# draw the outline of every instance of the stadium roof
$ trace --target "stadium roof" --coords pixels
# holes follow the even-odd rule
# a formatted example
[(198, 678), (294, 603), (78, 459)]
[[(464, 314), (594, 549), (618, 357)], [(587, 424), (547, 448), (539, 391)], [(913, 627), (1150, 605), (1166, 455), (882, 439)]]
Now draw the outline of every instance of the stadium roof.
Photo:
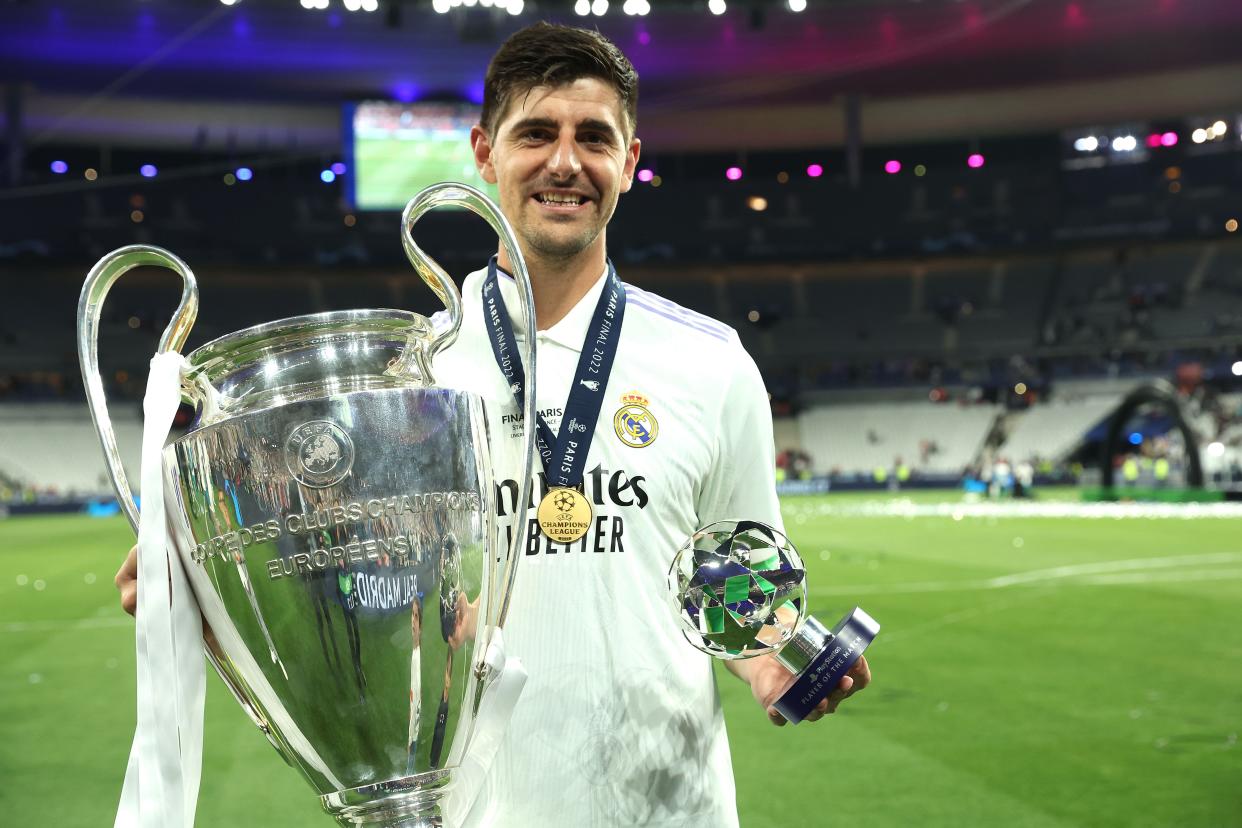
[[(1237, 44), (1242, 37), (1242, 4), (1220, 0), (904, 0), (900, 2), (814, 2), (801, 14), (790, 13), (783, 2), (730, 2), (727, 13), (713, 17), (701, 3), (658, 4), (644, 17), (622, 15), (619, 1), (606, 17), (577, 17), (564, 2), (528, 0), (522, 16), (482, 7), (435, 14), (429, 2), (381, 2), (379, 13), (346, 12), (337, 0), (325, 11), (303, 9), (293, 0), (244, 0), (228, 7), (212, 0), (29, 0), (0, 6), (0, 76), (24, 84), (31, 95), (262, 102), (314, 106), (361, 98), (479, 99), (483, 69), (496, 44), (510, 31), (543, 15), (599, 27), (620, 43), (643, 76), (643, 117), (667, 126), (665, 139), (687, 146), (711, 141), (707, 128), (683, 122), (690, 134), (675, 135), (673, 124), (691, 110), (709, 113), (744, 109), (776, 115), (781, 109), (816, 134), (841, 115), (831, 107), (842, 95), (855, 93), (876, 101), (1059, 87), (1051, 98), (1066, 98), (1064, 87), (1143, 77), (1124, 90), (1089, 87), (1082, 95), (1104, 99), (1113, 118), (1130, 110), (1141, 117), (1157, 104), (1165, 114), (1184, 97), (1186, 106), (1241, 102)], [(761, 129), (734, 117), (749, 132), (727, 139), (732, 146), (765, 144)], [(1047, 122), (1056, 126), (1066, 118), (1053, 111)]]

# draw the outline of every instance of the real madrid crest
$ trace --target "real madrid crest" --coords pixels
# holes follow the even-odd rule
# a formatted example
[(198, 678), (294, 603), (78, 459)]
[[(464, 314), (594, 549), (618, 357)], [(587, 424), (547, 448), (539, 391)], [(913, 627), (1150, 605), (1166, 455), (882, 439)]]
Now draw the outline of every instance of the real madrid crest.
[(542, 531), (550, 539), (559, 543), (571, 543), (584, 537), (590, 529), (593, 512), (589, 499), (584, 493), (570, 487), (552, 487), (541, 501), (537, 513), (537, 520)]
[(354, 447), (347, 433), (338, 424), (325, 420), (318, 420), (305, 423), (295, 428), (290, 434), (285, 447), (286, 465), (293, 477), (304, 485), (315, 488), (324, 488), (334, 485), (349, 474), (354, 460)]
[(629, 392), (621, 396), (622, 405), (614, 415), (614, 427), (617, 435), (626, 445), (637, 448), (645, 447), (653, 443), (658, 435), (659, 428), (658, 423), (648, 408), (649, 400), (638, 392)]

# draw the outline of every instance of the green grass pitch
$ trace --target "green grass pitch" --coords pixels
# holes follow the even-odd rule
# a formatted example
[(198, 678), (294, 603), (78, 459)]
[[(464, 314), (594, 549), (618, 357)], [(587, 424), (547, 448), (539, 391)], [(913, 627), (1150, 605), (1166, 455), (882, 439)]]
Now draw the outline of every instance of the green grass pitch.
[[(812, 611), (830, 625), (857, 602), (883, 623), (883, 630), (868, 654), (876, 677), (873, 686), (819, 724), (772, 728), (739, 682), (720, 671), (743, 826), (1242, 826), (1242, 547), (1239, 520), (1115, 519), (858, 515), (862, 498), (835, 496), (786, 500), (786, 525), (808, 563)], [(120, 613), (111, 581), (119, 556), (132, 541), (123, 520), (60, 517), (0, 520), (0, 635), (4, 656), (0, 669), (0, 810), (7, 825), (97, 826), (112, 823), (134, 722), (134, 658), (131, 620)], [(215, 677), (209, 677), (204, 771), (198, 825), (329, 826), (312, 793), (248, 723)]]

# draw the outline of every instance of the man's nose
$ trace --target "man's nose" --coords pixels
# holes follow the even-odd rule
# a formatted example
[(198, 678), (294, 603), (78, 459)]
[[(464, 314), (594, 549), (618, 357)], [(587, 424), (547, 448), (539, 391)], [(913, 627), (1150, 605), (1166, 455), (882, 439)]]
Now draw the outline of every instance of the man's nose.
[(578, 174), (582, 169), (580, 160), (578, 156), (575, 137), (571, 135), (561, 136), (556, 143), (547, 165), (548, 171), (556, 178), (562, 180), (570, 178)]

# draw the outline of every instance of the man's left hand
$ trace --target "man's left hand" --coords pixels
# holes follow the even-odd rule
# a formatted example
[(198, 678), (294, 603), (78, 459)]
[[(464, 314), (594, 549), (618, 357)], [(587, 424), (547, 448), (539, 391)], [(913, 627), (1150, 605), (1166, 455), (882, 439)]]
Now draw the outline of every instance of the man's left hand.
[[(749, 679), (753, 697), (765, 710), (770, 721), (776, 726), (784, 726), (788, 721), (772, 706), (790, 679), (791, 673), (772, 657), (763, 657), (754, 663)], [(817, 721), (827, 714), (834, 713), (842, 701), (868, 686), (871, 680), (871, 674), (865, 657), (861, 656), (841, 680), (836, 689), (818, 703), (817, 707), (803, 719), (809, 722)]]

